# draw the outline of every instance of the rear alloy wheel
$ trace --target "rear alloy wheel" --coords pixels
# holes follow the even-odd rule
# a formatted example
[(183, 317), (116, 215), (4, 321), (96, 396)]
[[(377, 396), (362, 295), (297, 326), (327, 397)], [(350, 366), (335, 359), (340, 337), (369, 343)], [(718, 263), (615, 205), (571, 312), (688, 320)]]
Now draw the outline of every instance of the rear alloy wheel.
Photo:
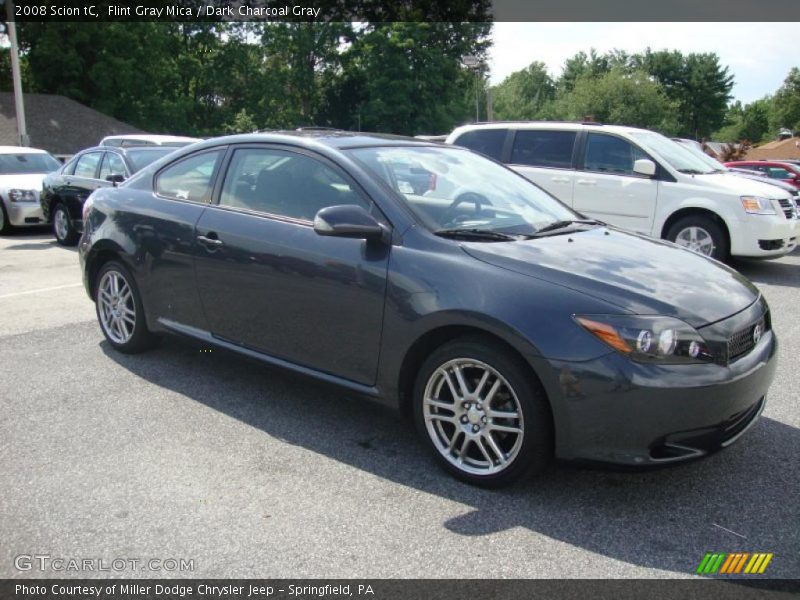
[(681, 246), (709, 257), (723, 261), (727, 258), (728, 252), (727, 240), (720, 226), (711, 218), (701, 215), (693, 215), (681, 219), (671, 226), (667, 234), (667, 239)]
[(152, 347), (159, 339), (147, 329), (142, 303), (133, 278), (125, 267), (120, 263), (113, 261), (103, 265), (98, 275), (95, 295), (97, 316), (105, 337), (114, 348), (125, 353), (137, 353)]
[(500, 487), (541, 470), (548, 462), (552, 449), (552, 429), (549, 407), (540, 386), (514, 356), (500, 347), (478, 339), (465, 339), (449, 343), (438, 350), (427, 360), (420, 371), (415, 392), (415, 414), (418, 428), (429, 443), (438, 459), (448, 471), (466, 482), (486, 487)]
[(73, 225), (66, 207), (62, 204), (58, 204), (55, 208), (53, 215), (53, 231), (57, 241), (60, 245), (67, 246), (73, 246), (78, 242), (79, 236)]

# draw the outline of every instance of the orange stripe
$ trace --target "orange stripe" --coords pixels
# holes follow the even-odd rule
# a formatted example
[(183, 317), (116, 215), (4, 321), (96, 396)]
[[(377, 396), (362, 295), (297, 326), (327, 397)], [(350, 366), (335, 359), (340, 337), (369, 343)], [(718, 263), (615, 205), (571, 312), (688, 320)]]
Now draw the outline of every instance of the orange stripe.
[(741, 572), (742, 569), (746, 560), (750, 555), (749, 553), (744, 553), (736, 567), (735, 571), (732, 571), (737, 574)]
[(758, 573), (764, 573), (765, 570), (767, 566), (771, 560), (773, 556), (773, 553), (768, 553), (764, 561), (760, 566)]
[(730, 554), (729, 554), (720, 571), (721, 574), (724, 574), (728, 572), (728, 569), (736, 555), (732, 553)]

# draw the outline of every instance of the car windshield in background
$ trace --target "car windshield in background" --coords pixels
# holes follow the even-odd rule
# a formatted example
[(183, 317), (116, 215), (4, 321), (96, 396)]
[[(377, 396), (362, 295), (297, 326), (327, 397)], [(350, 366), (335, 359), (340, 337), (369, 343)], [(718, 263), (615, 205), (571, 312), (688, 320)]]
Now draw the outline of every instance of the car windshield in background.
[(139, 171), (146, 166), (160, 158), (175, 151), (175, 147), (154, 147), (138, 150), (128, 150), (128, 157), (133, 166), (135, 171)]
[(718, 172), (719, 168), (713, 167), (682, 145), (660, 134), (652, 132), (632, 132), (631, 136), (646, 150), (659, 156), (678, 172), (689, 174), (707, 174)]
[(350, 150), (351, 155), (376, 174), (400, 195), (415, 214), (433, 231), (462, 230), (511, 234), (528, 235), (555, 223), (570, 221), (581, 218), (577, 214), (519, 175), (487, 159), (466, 150), (456, 148), (408, 147), (368, 147)]
[(22, 153), (18, 154), (0, 154), (0, 174), (31, 174), (48, 173), (56, 170), (61, 167), (61, 163), (50, 154), (34, 153)]

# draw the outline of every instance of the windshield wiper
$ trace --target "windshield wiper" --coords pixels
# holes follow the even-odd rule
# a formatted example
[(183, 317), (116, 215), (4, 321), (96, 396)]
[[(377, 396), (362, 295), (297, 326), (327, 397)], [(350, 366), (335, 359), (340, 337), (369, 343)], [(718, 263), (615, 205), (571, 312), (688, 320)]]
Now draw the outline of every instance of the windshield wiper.
[(705, 171), (699, 171), (701, 170), (686, 168), (688, 169), (676, 169), (681, 173), (695, 175), (705, 174), (709, 174), (711, 172)]
[(537, 230), (533, 235), (537, 235), (565, 228), (571, 225), (576, 224), (601, 225), (605, 225), (605, 223), (601, 221), (590, 219), (584, 219), (580, 220), (562, 220), (556, 221)]
[(490, 240), (497, 241), (514, 241), (518, 239), (517, 237), (497, 231), (477, 228), (454, 228), (450, 229), (441, 229), (434, 232), (437, 236), (446, 237)]

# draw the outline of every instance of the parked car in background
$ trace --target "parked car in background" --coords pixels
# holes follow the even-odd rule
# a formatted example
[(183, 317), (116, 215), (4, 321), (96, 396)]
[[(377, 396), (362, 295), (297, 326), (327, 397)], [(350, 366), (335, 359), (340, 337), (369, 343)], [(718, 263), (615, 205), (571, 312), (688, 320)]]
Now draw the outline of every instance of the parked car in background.
[[(87, 292), (96, 305), (99, 326), (110, 347), (125, 354), (147, 350), (162, 333), (181, 334), (240, 355), (332, 383), (402, 409), (413, 417), (430, 451), (450, 473), (473, 484), (497, 487), (541, 470), (552, 456), (644, 467), (689, 461), (732, 444), (761, 414), (777, 362), (777, 346), (768, 305), (757, 288), (732, 269), (680, 247), (586, 219), (510, 169), (465, 149), (400, 137), (341, 132), (304, 132), (228, 136), (188, 147), (143, 170), (118, 187), (99, 189), (89, 198), (79, 252)], [(437, 175), (436, 193), (419, 194), (398, 182), (411, 167)], [(313, 414), (301, 419), (313, 428)]]
[(689, 150), (699, 158), (704, 161), (711, 167), (718, 170), (725, 169), (729, 172), (738, 176), (775, 186), (781, 189), (793, 197), (796, 205), (800, 210), (800, 189), (779, 179), (774, 179), (759, 171), (752, 170), (735, 167), (727, 167), (717, 160), (703, 151), (701, 144), (693, 140), (677, 138), (672, 138), (675, 142), (680, 144)]
[(448, 138), (447, 142), (475, 150), (505, 163), (580, 213), (632, 230), (668, 240), (722, 261), (732, 256), (767, 258), (783, 256), (793, 251), (797, 242), (796, 207), (791, 197), (776, 187), (738, 177), (721, 168), (714, 168), (672, 140), (655, 132), (628, 127), (581, 123), (519, 122), (469, 125), (456, 129)]
[(152, 162), (176, 150), (171, 146), (153, 146), (120, 148), (99, 146), (81, 151), (62, 167), (45, 177), (41, 184), (40, 209), (43, 216), (43, 222), (51, 223), (55, 237), (59, 244), (67, 246), (76, 244), (82, 230), (82, 214), (83, 204), (91, 193), (97, 189), (116, 185)]
[(101, 146), (123, 147), (142, 146), (147, 146), (152, 145), (159, 146), (182, 147), (202, 140), (198, 138), (179, 136), (148, 134), (129, 134), (127, 135), (117, 135), (107, 136), (102, 139), (100, 143)]
[(758, 161), (735, 161), (723, 163), (728, 167), (733, 167), (756, 171), (772, 179), (779, 180), (800, 188), (800, 166), (790, 162), (768, 161), (756, 160)]
[(15, 227), (33, 226), (45, 222), (39, 201), (42, 182), (46, 174), (59, 168), (61, 164), (57, 159), (44, 150), (26, 147), (8, 146), (0, 146), (0, 234), (8, 234)]

